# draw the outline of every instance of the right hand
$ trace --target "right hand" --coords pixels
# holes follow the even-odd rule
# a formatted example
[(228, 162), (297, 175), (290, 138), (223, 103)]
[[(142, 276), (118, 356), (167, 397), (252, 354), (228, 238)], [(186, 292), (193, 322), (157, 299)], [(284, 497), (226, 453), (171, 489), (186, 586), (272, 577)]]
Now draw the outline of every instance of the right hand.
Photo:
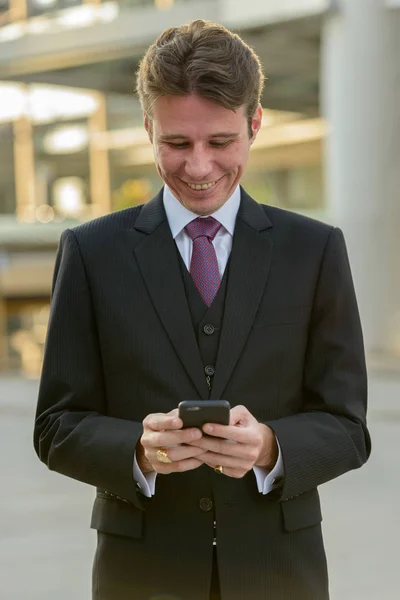
[[(154, 471), (161, 474), (167, 474), (192, 470), (201, 466), (204, 463), (195, 457), (204, 454), (204, 450), (195, 446), (186, 445), (202, 438), (202, 431), (197, 428), (182, 429), (183, 424), (178, 415), (178, 408), (166, 414), (162, 413), (149, 414), (143, 421), (143, 432), (136, 449), (136, 458), (139, 467), (143, 473)], [(158, 460), (156, 455), (159, 448), (165, 448), (172, 463), (163, 463)]]

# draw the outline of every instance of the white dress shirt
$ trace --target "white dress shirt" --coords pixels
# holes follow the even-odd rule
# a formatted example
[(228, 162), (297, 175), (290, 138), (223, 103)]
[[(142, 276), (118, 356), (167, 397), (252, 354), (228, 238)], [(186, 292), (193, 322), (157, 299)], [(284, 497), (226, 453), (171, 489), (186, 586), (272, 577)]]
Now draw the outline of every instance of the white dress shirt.
[[(199, 216), (186, 208), (175, 198), (169, 187), (164, 186), (163, 200), (167, 218), (171, 232), (184, 262), (189, 271), (192, 253), (193, 242), (185, 230), (186, 225)], [(221, 280), (222, 278), (230, 255), (236, 219), (240, 204), (241, 196), (240, 188), (238, 185), (231, 197), (212, 216), (220, 222), (222, 226), (212, 242), (216, 252)], [(276, 480), (283, 477), (283, 463), (280, 446), (278, 442), (279, 455), (277, 462), (271, 471), (261, 467), (253, 467), (259, 492), (266, 495), (277, 486)], [(143, 474), (138, 466), (135, 452), (134, 463), (134, 478), (142, 492), (145, 496), (150, 497), (155, 494), (156, 472)]]

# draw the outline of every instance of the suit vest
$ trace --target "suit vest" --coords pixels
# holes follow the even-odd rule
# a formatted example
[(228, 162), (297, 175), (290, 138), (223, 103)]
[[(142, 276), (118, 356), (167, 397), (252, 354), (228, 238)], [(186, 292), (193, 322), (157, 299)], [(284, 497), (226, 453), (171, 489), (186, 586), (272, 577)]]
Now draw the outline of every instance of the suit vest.
[(182, 275), (189, 309), (195, 334), (203, 364), (205, 377), (211, 392), (212, 380), (215, 373), (215, 367), (219, 345), (225, 302), (229, 264), (229, 259), (226, 267), (219, 289), (210, 308), (205, 304), (201, 297), (185, 264), (178, 251)]

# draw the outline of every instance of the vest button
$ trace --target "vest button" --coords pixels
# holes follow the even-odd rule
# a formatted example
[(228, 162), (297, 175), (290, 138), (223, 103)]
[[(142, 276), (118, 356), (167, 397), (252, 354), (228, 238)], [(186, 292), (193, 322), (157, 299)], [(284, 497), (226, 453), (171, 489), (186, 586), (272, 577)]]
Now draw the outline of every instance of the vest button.
[(213, 334), (215, 330), (214, 326), (210, 324), (206, 324), (203, 329), (204, 333), (207, 335), (211, 335)]
[(211, 365), (207, 365), (204, 370), (205, 370), (205, 374), (208, 376), (213, 376), (215, 373), (215, 368)]
[(211, 499), (209, 498), (201, 498), (199, 502), (200, 509), (205, 512), (209, 512), (213, 507), (213, 503)]

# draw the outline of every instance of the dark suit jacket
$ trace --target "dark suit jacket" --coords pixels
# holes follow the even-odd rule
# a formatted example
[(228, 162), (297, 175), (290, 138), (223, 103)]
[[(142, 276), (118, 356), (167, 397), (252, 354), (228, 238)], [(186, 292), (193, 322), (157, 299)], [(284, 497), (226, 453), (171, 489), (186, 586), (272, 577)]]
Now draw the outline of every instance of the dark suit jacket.
[(362, 333), (342, 231), (308, 218), (256, 203), (243, 191), (235, 230), (222, 329), (211, 398), (229, 400), (231, 405), (244, 404), (258, 420), (267, 423), (275, 432), (282, 450), (285, 476), (280, 490), (266, 496), (259, 494), (252, 471), (240, 480), (219, 476), (206, 466), (191, 472), (158, 477), (155, 497), (146, 500), (133, 480), (133, 455), (142, 431), (141, 422), (148, 413), (171, 411), (183, 399), (207, 399), (209, 394), (186, 299), (177, 253), (163, 208), (162, 193), (146, 205), (115, 213), (63, 233), (56, 263), (51, 312), (34, 434), (36, 452), (50, 469), (97, 487), (91, 526), (98, 530), (98, 547), (94, 566), (93, 597), (97, 600), (147, 600), (160, 597), (188, 600), (207, 600), (211, 573), (213, 521), (217, 522), (219, 573), (223, 600), (324, 600), (328, 598), (326, 564), (320, 528), (321, 514), (317, 486), (365, 463), (371, 448), (365, 420), (367, 391)]

